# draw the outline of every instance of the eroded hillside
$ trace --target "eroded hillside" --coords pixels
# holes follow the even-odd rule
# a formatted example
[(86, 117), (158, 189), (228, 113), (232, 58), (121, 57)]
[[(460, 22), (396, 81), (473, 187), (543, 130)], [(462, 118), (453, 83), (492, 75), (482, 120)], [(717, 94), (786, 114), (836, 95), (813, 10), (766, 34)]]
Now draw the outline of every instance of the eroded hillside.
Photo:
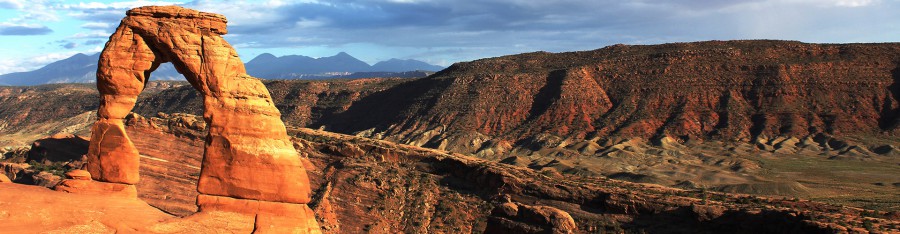
[[(743, 233), (778, 232), (828, 233), (833, 232), (898, 231), (896, 212), (872, 211), (794, 199), (770, 198), (703, 191), (674, 189), (589, 176), (566, 176), (546, 170), (540, 171), (480, 159), (455, 153), (311, 129), (290, 129), (296, 148), (307, 162), (314, 192), (312, 206), (325, 233), (412, 233), (509, 232), (514, 233), (551, 231), (584, 233), (603, 232), (672, 232), (709, 233), (737, 231)], [(191, 194), (195, 192), (201, 145), (197, 145), (205, 127), (197, 116), (179, 114), (167, 115), (163, 118), (128, 116), (127, 127), (142, 154), (141, 165), (142, 180), (138, 185), (139, 196), (149, 204), (171, 214), (190, 215), (196, 207)], [(25, 201), (11, 202), (14, 207), (23, 206), (35, 211), (50, 213), (80, 212), (57, 208), (50, 209)], [(109, 224), (105, 221), (116, 219), (102, 216), (98, 220), (84, 225), (106, 230), (128, 227), (130, 223)], [(161, 226), (132, 226), (133, 230), (157, 232)], [(45, 216), (44, 221), (55, 224), (45, 228), (71, 228)], [(165, 223), (173, 219), (157, 215), (153, 217)], [(127, 215), (127, 211), (116, 209), (116, 214)], [(25, 191), (15, 187), (3, 187), (17, 191)], [(22, 210), (12, 210), (9, 214), (19, 214)], [(85, 203), (95, 199), (82, 198)], [(65, 201), (50, 201), (62, 205)]]
[[(898, 106), (895, 80), (900, 79), (900, 44), (811, 44), (783, 41), (712, 41), (642, 46), (617, 45), (591, 51), (556, 53), (537, 52), (459, 63), (433, 76), (396, 86), (382, 93), (364, 98), (347, 111), (331, 119), (322, 119), (319, 123), (339, 132), (382, 136), (386, 139), (473, 153), (483, 148), (497, 148), (498, 141), (508, 141), (514, 146), (540, 145), (555, 137), (573, 141), (596, 141), (613, 137), (653, 139), (668, 136), (680, 140), (729, 140), (750, 141), (760, 137), (792, 136), (800, 138), (818, 133), (843, 135), (850, 134), (881, 134), (895, 130)], [(367, 119), (358, 119), (364, 113), (371, 113)]]
[[(610, 178), (684, 188), (805, 198), (884, 210), (900, 210), (900, 157), (897, 129), (900, 45), (894, 43), (874, 44), (812, 44), (782, 41), (715, 41), (638, 46), (617, 45), (591, 51), (560, 53), (529, 53), (460, 63), (430, 77), (419, 79), (372, 79), (316, 81), (265, 81), (285, 123), (292, 127), (308, 127), (464, 154), (539, 171)], [(85, 134), (97, 101), (90, 86), (60, 85), (28, 88), (1, 88), (2, 115), (5, 145), (27, 145), (36, 138), (61, 132)], [(161, 117), (157, 113), (202, 113), (198, 93), (182, 83), (150, 83), (150, 91), (141, 95), (134, 112), (150, 117)]]

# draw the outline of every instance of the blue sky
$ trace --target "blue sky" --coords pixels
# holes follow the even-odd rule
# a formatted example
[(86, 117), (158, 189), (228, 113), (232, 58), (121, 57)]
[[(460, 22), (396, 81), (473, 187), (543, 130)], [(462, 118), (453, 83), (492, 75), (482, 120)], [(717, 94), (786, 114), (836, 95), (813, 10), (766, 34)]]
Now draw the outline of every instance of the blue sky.
[(326, 0), (216, 1), (210, 0), (110, 1), (0, 0), (0, 74), (35, 69), (48, 63), (79, 53), (98, 53), (128, 8), (146, 5), (177, 5), (225, 15), (229, 20), (229, 34), (225, 37), (237, 50), (245, 62), (262, 53), (268, 52), (277, 55), (299, 54), (315, 57), (331, 56), (343, 50), (368, 63), (394, 58), (416, 59), (444, 66), (460, 61), (542, 50), (554, 52), (595, 49), (614, 44), (650, 44), (706, 40), (754, 39), (777, 39), (827, 43), (866, 42), (900, 42), (900, 0), (575, 0)]

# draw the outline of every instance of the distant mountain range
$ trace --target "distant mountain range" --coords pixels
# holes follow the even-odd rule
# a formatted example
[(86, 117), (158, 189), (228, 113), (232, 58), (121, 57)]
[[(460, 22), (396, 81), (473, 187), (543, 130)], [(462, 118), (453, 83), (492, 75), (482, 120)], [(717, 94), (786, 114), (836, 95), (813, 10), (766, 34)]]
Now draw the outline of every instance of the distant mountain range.
[[(385, 77), (401, 77), (406, 78), (426, 76), (445, 68), (416, 60), (407, 60), (393, 59), (379, 62), (374, 65), (370, 65), (346, 53), (342, 52), (330, 57), (315, 58), (298, 55), (290, 55), (279, 57), (266, 53), (260, 55), (245, 64), (248, 74), (255, 77), (270, 79), (319, 79), (342, 78)], [(56, 83), (88, 83), (95, 82), (96, 78), (97, 63), (99, 59), (99, 54), (87, 55), (79, 53), (68, 58), (51, 63), (37, 70), (0, 75), (0, 85), (34, 85)], [(150, 75), (151, 80), (174, 80), (183, 79), (171, 63), (165, 63)]]
[(439, 71), (445, 67), (438, 66), (415, 60), (405, 60), (393, 59), (379, 62), (374, 65), (370, 65), (346, 53), (342, 52), (331, 57), (314, 58), (300, 55), (290, 55), (279, 57), (266, 53), (260, 55), (245, 64), (248, 73), (252, 76), (271, 79), (322, 78), (332, 78), (350, 75), (357, 72), (373, 72), (373, 74), (390, 75), (397, 73), (412, 71)]

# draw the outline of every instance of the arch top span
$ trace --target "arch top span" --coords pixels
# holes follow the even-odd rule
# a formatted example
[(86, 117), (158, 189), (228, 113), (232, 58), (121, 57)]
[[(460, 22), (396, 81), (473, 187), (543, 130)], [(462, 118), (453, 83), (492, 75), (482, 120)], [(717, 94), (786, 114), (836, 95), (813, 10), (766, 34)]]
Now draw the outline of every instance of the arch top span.
[[(259, 209), (285, 209), (316, 222), (306, 204), (310, 199), (309, 180), (298, 155), (287, 135), (285, 127), (267, 89), (258, 79), (249, 76), (236, 52), (220, 35), (227, 33), (225, 16), (174, 6), (148, 6), (129, 10), (105, 46), (98, 61), (97, 86), (101, 96), (97, 122), (93, 126), (86, 167), (93, 179), (101, 182), (131, 185), (139, 182), (139, 153), (125, 132), (123, 120), (133, 107), (151, 74), (161, 63), (172, 62), (177, 69), (204, 98), (204, 118), (209, 127), (198, 185), (200, 210), (224, 210), (253, 213), (268, 212)], [(312, 225), (309, 230), (318, 230), (318, 225)]]

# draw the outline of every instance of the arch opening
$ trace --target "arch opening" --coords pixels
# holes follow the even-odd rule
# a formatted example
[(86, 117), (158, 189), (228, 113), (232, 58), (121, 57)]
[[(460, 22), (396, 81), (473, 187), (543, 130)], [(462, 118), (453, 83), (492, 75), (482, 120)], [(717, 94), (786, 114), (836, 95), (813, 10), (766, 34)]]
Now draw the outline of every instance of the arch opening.
[(129, 10), (101, 53), (97, 74), (97, 87), (101, 95), (97, 121), (93, 125), (86, 166), (95, 182), (133, 189), (140, 179), (139, 171), (140, 155), (125, 130), (123, 120), (131, 111), (153, 72), (163, 63), (170, 62), (203, 97), (203, 117), (207, 124), (207, 133), (197, 190), (199, 194), (197, 202), (201, 212), (226, 211), (266, 216), (265, 222), (280, 223), (275, 226), (305, 233), (319, 231), (314, 216), (306, 204), (310, 201), (309, 180), (298, 155), (289, 139), (284, 125), (267, 89), (258, 79), (249, 76), (236, 52), (221, 36), (226, 33), (226, 19), (222, 15), (200, 12), (175, 6), (149, 6)]

